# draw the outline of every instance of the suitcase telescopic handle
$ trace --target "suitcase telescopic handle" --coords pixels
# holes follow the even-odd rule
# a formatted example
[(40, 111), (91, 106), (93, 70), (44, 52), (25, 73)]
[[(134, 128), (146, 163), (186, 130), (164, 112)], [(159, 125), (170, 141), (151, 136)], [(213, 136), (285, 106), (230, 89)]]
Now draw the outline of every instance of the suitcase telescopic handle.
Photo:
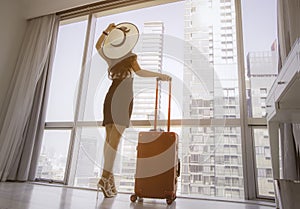
[[(156, 90), (155, 107), (155, 111), (154, 126), (154, 130), (157, 130), (157, 125), (158, 109), (158, 102), (159, 90), (158, 92), (159, 88), (159, 81), (161, 81), (161, 79), (157, 78), (156, 81)], [(170, 130), (170, 121), (171, 105), (171, 90), (172, 84), (171, 80), (169, 80), (169, 84), (168, 99), (168, 114), (167, 129), (168, 133)]]

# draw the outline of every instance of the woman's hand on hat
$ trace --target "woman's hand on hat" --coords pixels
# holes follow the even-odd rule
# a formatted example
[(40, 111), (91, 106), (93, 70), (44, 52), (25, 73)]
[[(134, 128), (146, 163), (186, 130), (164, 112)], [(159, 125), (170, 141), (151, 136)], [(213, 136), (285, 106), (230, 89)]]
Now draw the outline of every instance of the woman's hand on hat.
[(115, 23), (111, 23), (111, 25), (110, 23), (106, 30), (110, 31), (111, 30), (116, 27)]
[(160, 74), (158, 77), (158, 79), (164, 81), (168, 81), (172, 80), (172, 77), (168, 75), (164, 74)]
[(111, 31), (116, 27), (115, 23), (112, 23), (108, 25), (108, 27), (102, 32), (106, 35), (108, 35), (110, 31)]

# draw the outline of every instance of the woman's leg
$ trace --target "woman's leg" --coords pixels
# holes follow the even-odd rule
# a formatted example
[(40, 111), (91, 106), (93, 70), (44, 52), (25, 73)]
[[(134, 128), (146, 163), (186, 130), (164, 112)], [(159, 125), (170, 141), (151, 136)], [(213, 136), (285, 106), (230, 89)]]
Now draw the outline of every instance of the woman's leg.
[(106, 130), (106, 137), (104, 145), (104, 165), (102, 173), (102, 176), (98, 183), (98, 187), (100, 187), (101, 188), (103, 192), (105, 197), (112, 197), (117, 194), (116, 188), (115, 187), (113, 175), (113, 168), (116, 156), (119, 143), (125, 128), (124, 126), (118, 126), (113, 124), (109, 124), (105, 126)]
[(106, 138), (104, 148), (104, 165), (102, 175), (102, 177), (107, 178), (108, 178), (113, 175), (113, 168), (116, 156), (119, 143), (123, 133), (126, 127), (113, 124), (109, 124), (105, 126), (106, 130)]
[[(108, 150), (110, 145), (109, 144), (110, 135), (112, 128), (113, 124), (109, 124), (105, 125), (106, 136), (104, 144), (103, 153), (104, 161), (104, 165), (108, 163), (106, 161), (108, 160), (106, 156), (107, 156), (107, 150)], [(108, 178), (110, 174), (109, 172), (104, 169), (104, 168), (103, 166), (102, 173), (102, 177)]]

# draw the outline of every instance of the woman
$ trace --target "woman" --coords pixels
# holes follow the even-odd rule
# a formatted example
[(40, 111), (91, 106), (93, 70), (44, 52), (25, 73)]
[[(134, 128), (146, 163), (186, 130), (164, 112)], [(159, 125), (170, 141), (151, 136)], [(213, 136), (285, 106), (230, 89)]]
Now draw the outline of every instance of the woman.
[(112, 22), (103, 32), (96, 44), (96, 48), (101, 57), (108, 63), (108, 72), (109, 78), (113, 81), (107, 93), (105, 98), (103, 111), (104, 117), (102, 126), (105, 126), (106, 134), (106, 139), (104, 147), (104, 165), (102, 173), (102, 176), (97, 184), (98, 190), (101, 189), (105, 197), (112, 197), (116, 195), (117, 191), (115, 185), (113, 171), (113, 167), (119, 143), (125, 128), (129, 127), (133, 104), (133, 73), (142, 77), (155, 77), (162, 80), (169, 80), (172, 78), (165, 74), (157, 73), (142, 69), (137, 62), (137, 55), (131, 52), (138, 39), (138, 30), (135, 25), (128, 23), (123, 23), (116, 25)]

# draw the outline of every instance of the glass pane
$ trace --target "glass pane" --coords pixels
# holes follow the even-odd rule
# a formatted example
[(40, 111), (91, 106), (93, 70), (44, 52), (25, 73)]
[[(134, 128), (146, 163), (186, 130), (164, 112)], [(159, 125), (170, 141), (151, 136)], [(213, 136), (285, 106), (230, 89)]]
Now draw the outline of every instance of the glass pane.
[(65, 173), (66, 166), (71, 134), (71, 130), (45, 130), (44, 133), (41, 151), (39, 158), (38, 163), (36, 174), (36, 179), (50, 179), (59, 181), (63, 181)]
[(277, 76), (278, 72), (277, 65), (278, 60), (277, 37), (277, 0), (269, 0), (265, 1), (255, 0), (242, 0), (243, 37), (244, 41), (245, 63), (247, 79), (247, 87), (246, 85), (248, 104), (248, 110), (249, 117), (257, 118), (266, 117), (266, 103), (265, 103), (268, 92)]
[(274, 197), (273, 173), (272, 171), (271, 158), (270, 143), (267, 128), (253, 128), (254, 138), (255, 147), (256, 169), (257, 179), (258, 191), (258, 196)]
[[(97, 181), (98, 181), (102, 173), (103, 165), (103, 148), (105, 140), (105, 132), (104, 128), (92, 127), (87, 128), (82, 128), (78, 131), (79, 141), (78, 157), (75, 178), (75, 182), (74, 186), (86, 187), (91, 188), (96, 188)], [(115, 181), (119, 192), (133, 192), (134, 186), (134, 180), (136, 161), (136, 149), (138, 136), (138, 132), (144, 130), (149, 130), (148, 128), (146, 129), (141, 128), (137, 129), (131, 128), (127, 128), (122, 137), (117, 154), (114, 167)]]
[(73, 121), (74, 117), (78, 87), (82, 60), (85, 36), (86, 32), (87, 22), (86, 18), (81, 18), (80, 21), (74, 19), (67, 22), (62, 22), (59, 28), (58, 38), (57, 43), (51, 78), (49, 97), (47, 108), (46, 117), (46, 122), (57, 121), (55, 122), (66, 121)]
[[(75, 186), (94, 188), (96, 188), (96, 184), (102, 173), (103, 165), (103, 148), (105, 140), (105, 132), (104, 128), (92, 127), (87, 128), (83, 128), (79, 129), (78, 133), (79, 139), (79, 146), (77, 158), (77, 164), (75, 178)], [(134, 186), (134, 179), (136, 160), (136, 149), (138, 136), (138, 132), (144, 130), (150, 130), (148, 129), (139, 128), (139, 129), (130, 128), (125, 131), (121, 140), (115, 162), (114, 170), (116, 185), (118, 186), (118, 190), (124, 192), (133, 192)]]
[[(184, 70), (183, 119), (240, 119), (239, 96), (237, 52), (236, 29), (235, 0), (216, 1), (190, 0), (185, 2), (185, 27)], [(182, 168), (182, 182), (181, 193), (191, 196), (210, 196), (224, 198), (232, 198), (243, 199), (244, 195), (243, 174), (240, 127), (225, 127), (225, 124), (214, 125), (214, 120), (210, 121), (212, 125), (207, 127), (183, 127), (182, 146), (183, 153)]]
[(182, 144), (182, 177), (181, 191), (182, 195), (196, 196), (210, 196), (223, 198), (244, 199), (243, 171), (242, 158), (240, 127), (194, 127), (183, 127)]
[(184, 81), (183, 118), (209, 119), (214, 118), (240, 118), (239, 101), (238, 72), (237, 61), (236, 27), (235, 10), (235, 5), (234, 0), (224, 1), (217, 1), (213, 3), (211, 1), (195, 0), (190, 0), (185, 2), (185, 28), (184, 26), (185, 36), (184, 38), (185, 42), (184, 60), (185, 65), (184, 72)]
[(94, 127), (89, 127), (87, 128), (78, 128), (77, 133), (78, 141), (76, 159), (77, 164), (76, 165), (75, 177), (74, 186), (96, 188), (97, 182), (102, 173), (103, 163), (102, 165), (103, 157), (103, 149), (105, 138), (104, 128)]

